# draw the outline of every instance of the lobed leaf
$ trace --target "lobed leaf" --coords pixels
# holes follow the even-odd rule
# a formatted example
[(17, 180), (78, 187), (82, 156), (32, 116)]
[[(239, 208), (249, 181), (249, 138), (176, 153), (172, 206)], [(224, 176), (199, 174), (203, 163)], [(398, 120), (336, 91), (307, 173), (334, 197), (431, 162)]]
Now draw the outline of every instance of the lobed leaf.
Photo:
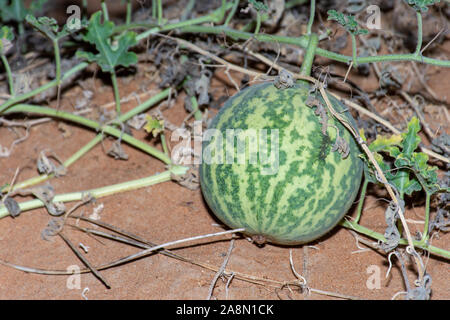
[(419, 191), (423, 189), (420, 183), (416, 177), (411, 178), (409, 170), (405, 169), (400, 169), (395, 175), (391, 176), (388, 179), (389, 182), (395, 186), (395, 187), (401, 195), (405, 194), (410, 195), (415, 191)]
[(264, 3), (260, 1), (254, 0), (249, 0), (249, 3), (258, 11), (268, 11), (268, 6)]
[(428, 11), (428, 7), (440, 2), (440, 0), (406, 0), (406, 1), (412, 8), (418, 12), (424, 12)]
[(147, 115), (146, 118), (147, 122), (145, 126), (144, 125), (144, 130), (148, 133), (153, 135), (153, 137), (155, 137), (162, 132), (163, 132), (164, 128), (164, 120), (160, 120), (152, 118), (152, 117)]
[(79, 57), (84, 58), (90, 62), (96, 62), (104, 72), (113, 72), (115, 67), (120, 65), (126, 67), (137, 63), (137, 55), (133, 52), (128, 52), (129, 48), (133, 46), (137, 43), (135, 32), (127, 32), (120, 37), (115, 45), (112, 45), (112, 38), (114, 27), (114, 23), (110, 21), (106, 21), (102, 24), (100, 20), (102, 15), (101, 10), (92, 15), (87, 28), (88, 32), (84, 35), (83, 40), (96, 46), (98, 53), (96, 54), (79, 50), (76, 55)]
[(420, 126), (419, 119), (415, 116), (409, 121), (408, 126), (407, 132), (402, 134), (403, 142), (403, 152), (407, 158), (411, 158), (412, 154), (417, 148), (422, 140), (418, 134), (421, 128)]
[[(372, 151), (377, 162), (384, 173), (388, 182), (395, 187), (402, 197), (405, 194), (410, 195), (414, 192), (424, 189), (428, 192), (433, 193), (441, 189), (437, 182), (437, 167), (428, 166), (428, 156), (421, 152), (415, 152), (421, 141), (419, 134), (420, 128), (419, 118), (413, 117), (408, 124), (407, 131), (399, 135), (383, 136), (379, 136), (369, 145), (369, 149)], [(366, 175), (371, 182), (378, 183), (379, 181), (372, 166), (368, 163), (366, 170)], [(381, 153), (386, 152), (395, 159), (393, 166), (386, 162)]]
[(389, 136), (381, 135), (377, 136), (376, 140), (375, 140), (370, 144), (369, 149), (373, 152), (379, 152), (383, 151), (390, 152), (395, 146), (400, 147), (403, 139), (401, 135), (397, 134), (399, 135), (393, 135)]
[(354, 35), (364, 34), (368, 34), (368, 30), (364, 29), (360, 29), (356, 20), (354, 16), (350, 15), (348, 16), (344, 14), (333, 9), (334, 10), (328, 10), (327, 12), (328, 16), (327, 20), (333, 20), (340, 24), (342, 26), (350, 33)]

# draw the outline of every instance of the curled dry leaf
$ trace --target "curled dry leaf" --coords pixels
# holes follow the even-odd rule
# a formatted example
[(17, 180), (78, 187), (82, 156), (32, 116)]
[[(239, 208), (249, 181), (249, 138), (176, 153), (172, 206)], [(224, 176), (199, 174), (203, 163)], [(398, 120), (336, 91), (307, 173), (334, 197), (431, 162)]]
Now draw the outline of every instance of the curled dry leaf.
[(34, 196), (43, 202), (49, 213), (54, 216), (58, 216), (62, 214), (66, 211), (64, 203), (60, 202), (53, 202), (54, 195), (54, 188), (50, 185), (43, 185), (45, 186), (40, 186), (27, 189), (21, 189), (12, 193), (15, 194), (19, 194), (23, 196), (30, 195)]
[(115, 140), (110, 149), (108, 150), (107, 155), (112, 157), (116, 159), (117, 160), (128, 160), (129, 156), (128, 155), (123, 149), (121, 145), (121, 141), (119, 140)]
[(147, 115), (144, 113), (143, 113), (135, 116), (126, 122), (127, 124), (128, 125), (136, 130), (140, 130), (144, 127), (147, 122)]
[(380, 247), (386, 252), (392, 251), (394, 249), (398, 246), (400, 238), (400, 233), (397, 228), (396, 223), (399, 217), (398, 214), (399, 207), (401, 207), (403, 213), (404, 207), (404, 201), (400, 199), (400, 205), (398, 205), (393, 201), (391, 201), (388, 207), (385, 212), (385, 220), (387, 224), (387, 227), (384, 234), (386, 241), (382, 243)]
[(348, 157), (350, 150), (349, 143), (348, 145), (347, 141), (338, 134), (336, 138), (335, 144), (332, 147), (331, 151), (333, 152), (337, 151), (342, 154), (342, 158), (344, 159)]
[(52, 241), (51, 239), (52, 237), (57, 235), (62, 229), (63, 228), (65, 219), (62, 217), (53, 217), (55, 218), (51, 218), (47, 225), (41, 232), (41, 238), (44, 240), (48, 241)]
[(8, 196), (3, 200), (3, 204), (6, 208), (11, 216), (11, 217), (15, 218), (15, 217), (19, 216), (19, 215), (21, 211), (20, 207), (16, 200)]
[(279, 74), (276, 78), (274, 84), (277, 89), (285, 89), (294, 86), (295, 82), (295, 80), (292, 74), (288, 71), (284, 69), (282, 69), (279, 73)]
[(199, 178), (198, 165), (196, 166), (190, 166), (190, 167), (186, 173), (187, 174), (181, 175), (177, 175), (171, 174), (171, 179), (181, 185), (189, 189), (190, 190), (195, 190), (199, 189), (200, 185)]
[[(51, 154), (49, 158), (46, 154), (47, 150), (42, 150), (38, 158), (37, 163), (37, 168), (39, 172), (40, 173), (50, 175), (48, 174), (53, 174), (57, 177), (65, 175), (67, 171), (63, 163), (56, 154), (56, 153), (50, 150), (49, 151)], [(53, 161), (50, 160), (50, 158), (53, 158), (59, 162), (60, 164), (59, 166), (55, 165)]]

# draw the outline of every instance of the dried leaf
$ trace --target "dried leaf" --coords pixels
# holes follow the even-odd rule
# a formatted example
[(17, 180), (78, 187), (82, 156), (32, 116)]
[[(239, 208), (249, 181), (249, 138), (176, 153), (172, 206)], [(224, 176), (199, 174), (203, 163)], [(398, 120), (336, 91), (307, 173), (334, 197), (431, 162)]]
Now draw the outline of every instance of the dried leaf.
[(18, 216), (21, 212), (21, 210), (18, 203), (14, 199), (10, 197), (5, 197), (7, 198), (3, 200), (3, 203), (7, 210), (10, 215), (14, 218)]
[(110, 149), (108, 150), (107, 154), (112, 157), (113, 157), (117, 160), (128, 160), (129, 157), (126, 152), (122, 148), (120, 140), (115, 140)]
[(331, 150), (333, 152), (337, 151), (340, 153), (341, 153), (343, 159), (347, 158), (349, 154), (350, 150), (350, 148), (348, 142), (343, 138), (339, 135), (337, 135), (336, 140)]
[(41, 232), (41, 237), (42, 239), (47, 241), (51, 241), (51, 237), (52, 237), (58, 234), (62, 229), (64, 225), (64, 221), (65, 221), (64, 217), (54, 217), (56, 218), (51, 218), (47, 225)]
[(67, 171), (62, 162), (53, 151), (49, 151), (51, 152), (51, 157), (57, 160), (60, 164), (61, 165), (57, 166), (47, 157), (46, 152), (44, 149), (43, 151), (41, 151), (37, 161), (37, 166), (39, 173), (44, 174), (53, 174), (57, 177), (65, 175)]
[(398, 246), (400, 238), (400, 233), (397, 228), (396, 223), (399, 217), (398, 214), (399, 206), (404, 213), (404, 201), (400, 199), (400, 204), (398, 205), (393, 201), (391, 201), (388, 207), (385, 212), (385, 219), (387, 226), (384, 235), (386, 241), (381, 244), (381, 248), (386, 252), (392, 251), (394, 249)]
[(295, 82), (293, 75), (288, 71), (284, 69), (282, 69), (279, 73), (279, 74), (275, 80), (274, 84), (277, 89), (283, 89), (290, 88), (294, 86)]
[(135, 116), (129, 120), (127, 121), (127, 125), (128, 125), (136, 130), (141, 130), (147, 122), (147, 115), (144, 113), (143, 113)]
[(35, 187), (28, 189), (19, 190), (16, 192), (22, 195), (27, 195), (31, 194), (43, 202), (49, 213), (54, 216), (58, 216), (62, 214), (66, 211), (64, 204), (61, 202), (53, 202), (54, 194), (54, 188), (50, 185), (45, 185), (43, 186)]
[(183, 175), (177, 175), (171, 174), (171, 179), (181, 185), (189, 189), (190, 190), (198, 190), (200, 187), (199, 174), (198, 170), (198, 166), (190, 166), (189, 170)]
[(209, 104), (210, 101), (209, 96), (210, 78), (204, 74), (202, 74), (200, 78), (195, 82), (195, 91), (198, 96), (198, 105), (202, 105)]

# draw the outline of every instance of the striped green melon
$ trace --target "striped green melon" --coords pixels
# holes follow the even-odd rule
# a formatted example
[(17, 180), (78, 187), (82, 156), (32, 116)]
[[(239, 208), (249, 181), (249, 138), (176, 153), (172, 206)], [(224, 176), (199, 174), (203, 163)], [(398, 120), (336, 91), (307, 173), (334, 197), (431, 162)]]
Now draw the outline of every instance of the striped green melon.
[[(321, 117), (315, 114), (316, 107), (310, 107), (305, 104), (310, 88), (303, 83), (284, 89), (278, 89), (270, 82), (249, 87), (230, 98), (212, 121), (209, 127), (214, 134), (204, 135), (203, 148), (203, 161), (200, 167), (200, 183), (205, 200), (216, 216), (224, 223), (232, 228), (245, 228), (245, 233), (260, 243), (266, 241), (279, 244), (301, 244), (317, 239), (329, 231), (341, 220), (352, 204), (357, 194), (362, 176), (363, 164), (359, 157), (360, 151), (353, 137), (339, 122), (328, 115), (328, 127), (325, 136), (322, 132)], [(348, 142), (350, 153), (344, 160), (340, 152), (331, 150), (336, 139), (337, 133), (336, 126), (339, 130), (339, 135)], [(329, 96), (334, 108), (355, 125), (354, 120), (341, 103), (333, 97)], [(268, 149), (260, 148), (255, 159), (254, 145), (263, 146), (264, 140)], [(238, 160), (238, 155), (245, 154), (245, 161)], [(232, 131), (227, 138), (227, 129), (243, 129)], [(267, 160), (270, 154), (274, 155), (273, 162)], [(256, 134), (257, 140), (252, 139), (251, 130)], [(316, 98), (326, 106), (319, 94)], [(276, 131), (278, 135), (278, 150), (276, 144)]]

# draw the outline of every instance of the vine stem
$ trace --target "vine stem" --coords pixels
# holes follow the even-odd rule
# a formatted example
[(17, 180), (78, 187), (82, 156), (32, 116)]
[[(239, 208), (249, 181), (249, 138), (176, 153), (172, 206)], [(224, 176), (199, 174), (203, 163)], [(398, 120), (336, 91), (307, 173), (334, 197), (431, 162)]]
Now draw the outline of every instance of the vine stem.
[[(263, 34), (259, 33), (256, 37), (251, 33), (236, 30), (221, 26), (201, 26), (193, 25), (180, 28), (180, 32), (192, 33), (226, 34), (232, 38), (237, 39), (247, 40), (253, 37), (258, 41), (267, 42), (275, 42), (295, 45), (303, 48), (307, 48), (309, 37), (307, 36), (298, 37), (296, 38), (292, 37)], [(408, 54), (390, 54), (377, 56), (357, 57), (356, 59), (356, 63), (360, 64), (393, 61), (412, 61), (434, 65), (444, 67), (450, 67), (450, 60), (440, 60), (422, 56), (418, 56), (413, 53)], [(332, 52), (321, 48), (316, 48), (316, 54), (329, 59), (345, 63), (348, 63), (352, 61), (353, 57)]]
[[(95, 198), (99, 198), (104, 197), (121, 192), (129, 191), (153, 185), (159, 183), (169, 181), (171, 180), (171, 175), (184, 175), (189, 168), (182, 166), (173, 166), (167, 171), (148, 177), (108, 186), (85, 191), (68, 193), (55, 196), (52, 201), (55, 202), (66, 202), (81, 201), (86, 195), (90, 195)], [(18, 204), (22, 212), (43, 207), (44, 203), (38, 199), (27, 201)], [(0, 218), (10, 215), (5, 206), (0, 206)]]
[(131, 0), (127, 0), (126, 11), (126, 23), (128, 26), (131, 22), (132, 14), (132, 4)]
[(61, 83), (61, 62), (60, 51), (59, 47), (58, 40), (57, 38), (53, 39), (52, 40), (52, 41), (54, 49), (55, 62), (56, 66), (56, 79), (59, 87)]
[[(358, 224), (358, 223), (343, 219), (339, 224), (344, 227), (353, 230), (357, 232), (368, 236), (374, 239), (385, 242), (386, 238), (382, 234), (367, 228)], [(427, 251), (445, 258), (450, 259), (450, 252), (440, 248), (430, 245), (429, 245), (422, 241), (413, 240), (413, 245)], [(400, 239), (398, 244), (405, 245), (409, 245), (409, 241), (406, 239)]]
[(259, 33), (261, 25), (261, 15), (258, 10), (257, 15), (256, 26), (254, 32), (255, 37), (258, 33)]
[(193, 95), (190, 99), (191, 102), (194, 115), (194, 119), (197, 121), (201, 121), (203, 117), (202, 114), (201, 110), (199, 108), (198, 102), (196, 97), (194, 96)]
[(316, 50), (318, 43), (318, 38), (317, 34), (312, 34), (309, 38), (308, 47), (307, 45), (306, 51), (303, 62), (301, 66), (300, 73), (300, 75), (305, 76), (310, 76), (313, 62), (314, 60)]
[(84, 13), (87, 13), (88, 9), (88, 0), (82, 0), (82, 6)]
[(114, 70), (112, 70), (110, 74), (111, 74), (111, 79), (114, 93), (116, 108), (116, 112), (119, 117), (121, 114), (121, 109), (120, 96), (118, 86), (117, 78), (116, 74)]
[(307, 27), (307, 34), (310, 35), (312, 34), (312, 26), (314, 21), (315, 11), (315, 0), (311, 0), (310, 3), (310, 14)]
[(157, 15), (157, 7), (156, 0), (152, 0), (152, 18), (155, 19), (156, 19)]
[(189, 0), (187, 4), (183, 10), (183, 14), (181, 16), (180, 20), (183, 21), (187, 20), (189, 16), (192, 12), (193, 11), (195, 6), (196, 0)]
[(234, 0), (233, 6), (232, 7), (224, 23), (224, 26), (228, 26), (228, 25), (236, 12), (237, 9), (239, 4), (239, 0)]
[(151, 155), (167, 164), (171, 164), (172, 163), (171, 159), (167, 155), (155, 148), (111, 126), (103, 126), (95, 121), (76, 115), (67, 112), (59, 111), (51, 108), (34, 106), (25, 104), (18, 104), (6, 111), (6, 113), (26, 113), (41, 114), (71, 121), (96, 130), (100, 130), (105, 133), (119, 138), (133, 146)]
[(290, 0), (285, 3), (285, 7), (286, 9), (290, 9), (296, 6), (301, 5), (307, 2), (309, 0)]
[(102, 10), (103, 12), (103, 16), (105, 20), (105, 21), (109, 20), (109, 15), (107, 6), (105, 2), (105, 0), (102, 0), (101, 5)]
[(158, 26), (153, 24), (143, 23), (139, 23), (127, 25), (119, 26), (115, 27), (114, 32), (119, 33), (123, 31), (138, 28), (149, 28), (149, 29), (136, 36), (138, 42), (144, 39), (153, 34), (160, 32), (170, 31), (176, 29), (184, 28), (198, 24), (207, 23), (219, 23), (223, 18), (226, 11), (233, 5), (227, 2), (223, 2), (221, 8), (217, 9), (210, 14), (192, 19), (173, 23), (162, 26)]
[(357, 57), (356, 38), (355, 35), (352, 33), (350, 33), (352, 44), (352, 60), (354, 67), (356, 67), (358, 66)]
[(422, 17), (421, 12), (417, 11), (416, 14), (417, 18), (418, 30), (417, 42), (416, 49), (414, 54), (417, 56), (421, 56), (421, 52), (423, 37), (423, 36)]
[(58, 40), (58, 38), (54, 38), (56, 39), (52, 39), (52, 44), (53, 42), (55, 61), (56, 67), (56, 71), (57, 93), (57, 108), (59, 108), (60, 103), (61, 83), (61, 61), (60, 50)]
[(166, 137), (164, 133), (161, 133), (160, 136), (162, 147), (165, 154), (169, 157), (170, 157), (169, 150), (167, 144)]
[(365, 178), (362, 186), (359, 200), (357, 210), (357, 215), (354, 221), (355, 223), (359, 223), (360, 218), (361, 216), (365, 198), (367, 189), (369, 182), (370, 181), (366, 178)]
[(430, 209), (430, 205), (431, 193), (427, 191), (426, 192), (425, 214), (424, 229), (421, 241), (424, 242), (428, 240), (429, 224)]
[(162, 5), (162, 1), (161, 0), (157, 0), (157, 13), (158, 25), (162, 25), (163, 13)]
[(0, 56), (3, 63), (8, 81), (10, 91), (10, 95), (13, 97), (15, 96), (15, 92), (12, 74), (10, 67), (10, 66), (6, 57), (4, 54), (1, 54)]

